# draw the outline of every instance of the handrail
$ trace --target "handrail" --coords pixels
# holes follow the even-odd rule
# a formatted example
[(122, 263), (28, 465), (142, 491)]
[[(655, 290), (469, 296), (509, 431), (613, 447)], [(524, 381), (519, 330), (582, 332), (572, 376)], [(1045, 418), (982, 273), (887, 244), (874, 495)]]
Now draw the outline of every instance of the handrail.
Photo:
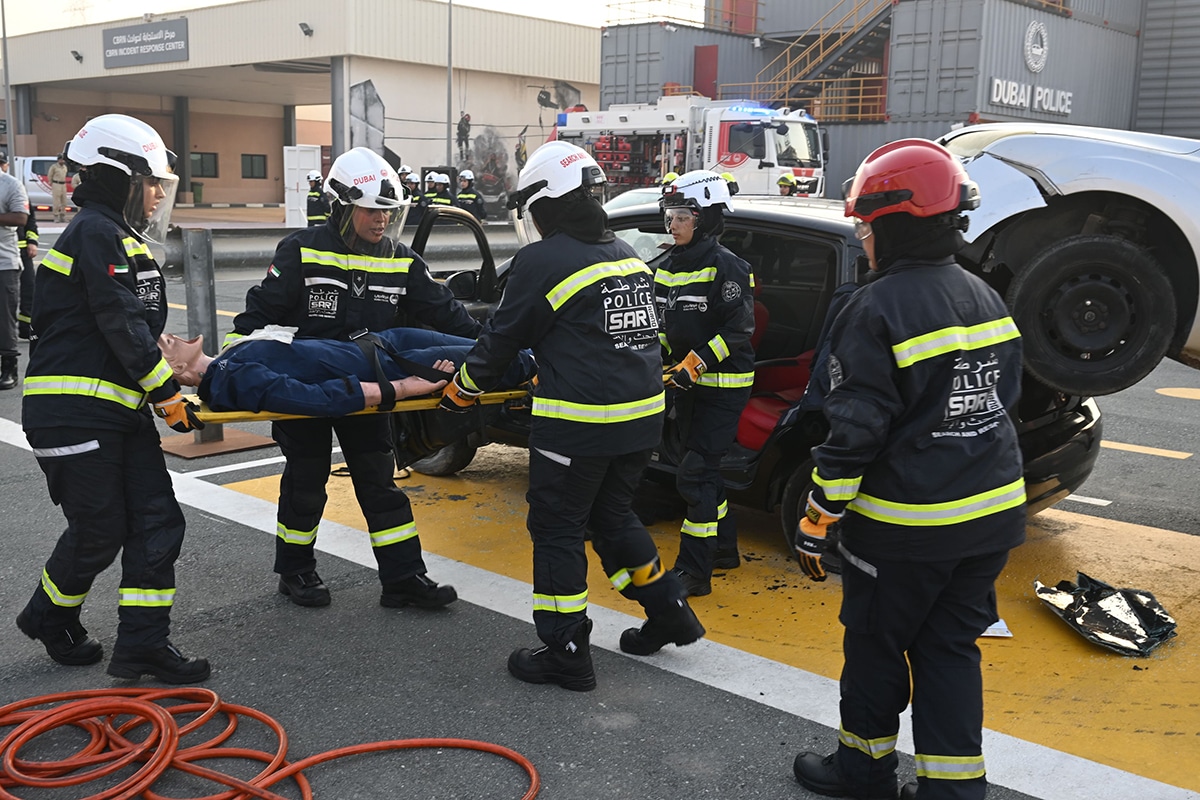
[[(816, 90), (813, 97), (787, 101), (792, 108), (802, 107), (816, 119), (827, 122), (870, 122), (887, 120), (887, 77), (877, 76), (849, 77), (804, 81), (804, 85)], [(720, 99), (743, 99), (765, 101), (773, 94), (787, 91), (792, 84), (766, 81), (754, 83), (732, 84), (721, 84), (719, 94)]]
[[(787, 87), (765, 99), (769, 101), (786, 99), (788, 87), (803, 77), (814, 64), (819, 63), (848, 39), (861, 31), (878, 13), (891, 4), (893, 0), (841, 0), (819, 20), (757, 74), (758, 83), (786, 83)], [(815, 31), (820, 31), (817, 39), (793, 57), (789, 55), (797, 45)], [(826, 26), (826, 20), (848, 2), (853, 2), (853, 7), (832, 25)], [(764, 78), (782, 58), (787, 62), (769, 78)], [(860, 16), (865, 6), (871, 6), (865, 16)], [(847, 29), (846, 25), (853, 18), (853, 24)]]
[(755, 0), (753, 11), (743, 11), (740, 4), (735, 8), (719, 8), (702, 0), (609, 0), (606, 4), (606, 26), (638, 24), (652, 22), (663, 24), (678, 24), (735, 33), (757, 33), (759, 29), (759, 3)]

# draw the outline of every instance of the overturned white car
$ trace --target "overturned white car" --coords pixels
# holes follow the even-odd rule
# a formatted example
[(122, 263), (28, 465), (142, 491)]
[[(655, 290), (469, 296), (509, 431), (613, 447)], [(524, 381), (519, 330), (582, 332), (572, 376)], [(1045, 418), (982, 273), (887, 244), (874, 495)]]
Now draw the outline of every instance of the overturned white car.
[(960, 158), (980, 188), (982, 206), (973, 213), (962, 260), (1003, 294), (1024, 337), (1026, 369), (1044, 384), (1071, 395), (1104, 395), (1132, 386), (1152, 371), (1164, 356), (1200, 368), (1200, 324), (1197, 319), (1200, 236), (1200, 141), (1118, 130), (1035, 123), (999, 123), (965, 127), (938, 140)]

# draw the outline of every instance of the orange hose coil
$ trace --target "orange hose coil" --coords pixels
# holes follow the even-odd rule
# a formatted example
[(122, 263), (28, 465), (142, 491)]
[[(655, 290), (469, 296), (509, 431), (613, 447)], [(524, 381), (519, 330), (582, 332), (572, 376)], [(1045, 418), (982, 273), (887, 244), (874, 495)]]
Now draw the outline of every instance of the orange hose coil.
[[(286, 760), (288, 742), (286, 732), (276, 720), (253, 708), (223, 702), (215, 692), (200, 688), (147, 689), (113, 688), (43, 695), (0, 707), (0, 728), (16, 726), (0, 743), (0, 800), (22, 800), (6, 790), (16, 786), (54, 788), (78, 786), (114, 773), (138, 761), (143, 766), (119, 783), (80, 800), (126, 800), (140, 796), (148, 800), (176, 800), (153, 793), (151, 786), (171, 768), (230, 787), (229, 791), (187, 800), (242, 800), (252, 797), (268, 800), (288, 800), (266, 788), (289, 777), (296, 782), (305, 800), (314, 798), (303, 769), (345, 756), (393, 750), (427, 748), (476, 750), (500, 756), (517, 764), (529, 775), (530, 787), (520, 800), (534, 800), (540, 789), (540, 777), (530, 761), (513, 750), (488, 742), (447, 738), (422, 738), (373, 742), (335, 749), (291, 763)], [(22, 748), (40, 736), (67, 725), (83, 729), (91, 738), (76, 753), (57, 761), (23, 761), (16, 756)], [(246, 748), (221, 747), (237, 730), (239, 717), (248, 717), (263, 723), (277, 735), (278, 746), (274, 754)], [(191, 763), (212, 758), (234, 758), (261, 761), (267, 765), (249, 782)], [(221, 714), (229, 719), (224, 729), (204, 742), (180, 749), (181, 740)], [(150, 732), (138, 743), (125, 738), (130, 731), (149, 724)], [(179, 726), (175, 717), (194, 714), (195, 718)], [(164, 707), (159, 701), (179, 701)]]

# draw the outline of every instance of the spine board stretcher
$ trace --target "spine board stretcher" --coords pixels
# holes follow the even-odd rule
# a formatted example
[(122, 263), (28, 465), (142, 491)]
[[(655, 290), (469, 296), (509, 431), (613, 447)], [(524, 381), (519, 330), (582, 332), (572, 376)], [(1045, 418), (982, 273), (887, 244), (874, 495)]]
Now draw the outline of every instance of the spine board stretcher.
[[(207, 424), (220, 424), (280, 420), (288, 420), (313, 418), (308, 416), (267, 411), (213, 411), (193, 394), (187, 398), (194, 406), (201, 421)], [(398, 413), (436, 409), (439, 405), (441, 397), (440, 393), (416, 398), (397, 400), (391, 411), (383, 413)], [(483, 405), (496, 404), (527, 396), (528, 392), (524, 389), (507, 391), (487, 392), (477, 397), (477, 402)], [(375, 405), (350, 415), (381, 413)]]

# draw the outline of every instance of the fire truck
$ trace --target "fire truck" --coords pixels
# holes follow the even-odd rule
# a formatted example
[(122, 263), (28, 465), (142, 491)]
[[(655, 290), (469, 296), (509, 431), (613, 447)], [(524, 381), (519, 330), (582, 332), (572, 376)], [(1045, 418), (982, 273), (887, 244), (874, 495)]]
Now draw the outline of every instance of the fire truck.
[(608, 180), (609, 198), (633, 188), (659, 185), (663, 175), (701, 169), (733, 174), (742, 194), (778, 194), (777, 181), (785, 172), (794, 175), (802, 194), (817, 196), (824, 195), (824, 168), (828, 151), (828, 137), (806, 111), (760, 107), (749, 101), (716, 101), (694, 95), (664, 96), (651, 104), (614, 104), (603, 112), (577, 111), (559, 114), (555, 138), (575, 143), (590, 152), (604, 169)]

